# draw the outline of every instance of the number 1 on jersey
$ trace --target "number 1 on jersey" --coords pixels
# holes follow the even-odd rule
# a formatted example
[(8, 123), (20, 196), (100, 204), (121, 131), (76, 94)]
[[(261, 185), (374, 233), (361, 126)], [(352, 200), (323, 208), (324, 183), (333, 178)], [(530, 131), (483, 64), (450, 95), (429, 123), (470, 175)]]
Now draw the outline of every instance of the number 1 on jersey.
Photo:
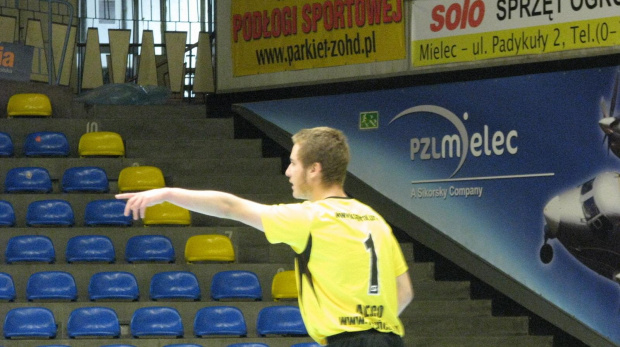
[(377, 256), (373, 239), (371, 233), (365, 241), (366, 250), (370, 253), (370, 274), (369, 289), (368, 293), (372, 295), (379, 294), (378, 273)]

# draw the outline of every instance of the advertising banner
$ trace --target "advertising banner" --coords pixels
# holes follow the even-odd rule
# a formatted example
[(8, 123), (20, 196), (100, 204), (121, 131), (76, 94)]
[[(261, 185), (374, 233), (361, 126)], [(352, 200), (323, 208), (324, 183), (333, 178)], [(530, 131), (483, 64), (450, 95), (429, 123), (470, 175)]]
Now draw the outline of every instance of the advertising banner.
[(352, 1), (330, 0), (319, 2), (303, 0), (232, 0), (231, 31), (232, 43), (233, 76), (239, 76), (365, 63), (402, 59), (406, 58), (405, 22), (403, 0), (360, 0)]
[(25, 45), (4, 42), (0, 42), (0, 79), (20, 81), (29, 81), (31, 73), (34, 47)]
[(537, 54), (620, 45), (620, 1), (570, 0), (519, 1), (513, 0), (458, 0), (448, 1), (426, 0), (412, 1), (411, 56), (413, 66), (424, 66), (449, 63), (463, 62)]
[(618, 103), (620, 68), (613, 67), (512, 77), (339, 95), (243, 104), (245, 108), (291, 133), (307, 127), (330, 126), (343, 130), (349, 139), (352, 151), (351, 173), (437, 230), (554, 305), (615, 343), (620, 344), (620, 133), (620, 107)]

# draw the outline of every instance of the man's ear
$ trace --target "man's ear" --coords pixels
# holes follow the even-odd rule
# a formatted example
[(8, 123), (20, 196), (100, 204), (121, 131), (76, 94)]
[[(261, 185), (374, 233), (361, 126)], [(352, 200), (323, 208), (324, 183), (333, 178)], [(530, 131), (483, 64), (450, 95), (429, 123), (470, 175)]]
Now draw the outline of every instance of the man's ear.
[(311, 163), (309, 172), (312, 174), (318, 174), (322, 172), (322, 165), (318, 162), (316, 162), (312, 164)]

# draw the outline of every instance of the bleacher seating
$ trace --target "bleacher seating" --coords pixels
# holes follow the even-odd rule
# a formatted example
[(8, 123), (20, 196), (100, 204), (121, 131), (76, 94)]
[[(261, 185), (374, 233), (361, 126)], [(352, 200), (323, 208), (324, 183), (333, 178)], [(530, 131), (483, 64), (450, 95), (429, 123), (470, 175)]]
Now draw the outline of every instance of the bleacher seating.
[(318, 347), (322, 346), (315, 342), (307, 342), (303, 343), (298, 343), (290, 346), (293, 347)]
[(97, 262), (114, 263), (116, 258), (114, 245), (109, 237), (102, 235), (79, 235), (68, 239), (65, 254), (65, 258), (68, 263), (81, 262)]
[(162, 171), (158, 167), (152, 166), (133, 166), (122, 169), (118, 178), (118, 188), (120, 192), (124, 192), (141, 191), (165, 187), (165, 180)]
[(168, 202), (163, 202), (146, 208), (145, 215), (143, 219), (143, 223), (145, 226), (166, 225), (188, 226), (191, 225), (191, 216), (189, 210), (178, 206)]
[(14, 209), (12, 204), (8, 201), (4, 200), (0, 200), (0, 226), (5, 227), (10, 227), (15, 226), (16, 222), (16, 218)]
[(68, 156), (70, 152), (69, 142), (65, 134), (61, 132), (42, 131), (38, 132), (34, 132), (27, 135), (24, 144), (24, 155), (28, 157), (64, 156)]
[(6, 315), (3, 327), (3, 332), (6, 339), (31, 337), (32, 338), (55, 338), (57, 334), (57, 327), (55, 318), (52, 311), (43, 307), (18, 307), (10, 310)]
[(12, 157), (14, 154), (14, 145), (11, 137), (8, 133), (4, 132), (0, 132), (0, 157)]
[(16, 292), (13, 278), (9, 273), (0, 272), (0, 300), (11, 302), (15, 300), (16, 296)]
[(211, 306), (202, 308), (197, 312), (194, 321), (194, 335), (198, 337), (218, 335), (231, 335), (245, 337), (247, 334), (247, 325), (243, 313), (239, 308), (232, 306)]
[(150, 299), (155, 301), (164, 299), (185, 299), (198, 301), (201, 297), (201, 291), (198, 279), (194, 273), (187, 271), (168, 271), (156, 273), (152, 278), (150, 284)]
[(212, 279), (210, 292), (212, 300), (233, 299), (243, 299), (262, 300), (262, 288), (258, 277), (254, 272), (239, 270), (230, 270), (228, 271), (221, 271), (215, 274)]
[(175, 308), (162, 306), (160, 307), (142, 307), (138, 309), (133, 313), (130, 324), (131, 335), (135, 338), (151, 336), (152, 337), (170, 336), (180, 338), (184, 336), (184, 328), (180, 314)]
[(19, 235), (10, 238), (7, 244), (5, 254), (5, 262), (8, 264), (19, 262), (33, 262), (54, 263), (56, 259), (55, 250), (52, 240), (48, 236), (40, 235)]
[(26, 217), (26, 225), (28, 226), (51, 227), (49, 226), (66, 227), (73, 226), (75, 222), (73, 208), (68, 201), (59, 199), (49, 199), (47, 200), (40, 200), (31, 202), (28, 206)]
[(124, 211), (126, 204), (126, 200), (110, 199), (101, 199), (88, 202), (85, 208), (84, 222), (86, 226), (132, 226), (132, 220), (131, 216), (125, 216)]
[(67, 324), (67, 330), (69, 338), (86, 337), (109, 337), (113, 338), (120, 337), (121, 331), (119, 320), (116, 312), (112, 309), (105, 307), (81, 307), (71, 311)]
[(63, 175), (61, 183), (63, 192), (72, 193), (70, 192), (85, 193), (89, 192), (98, 193), (105, 193), (109, 191), (109, 180), (106, 172), (103, 168), (90, 166), (88, 167), (74, 167), (66, 169)]
[(125, 157), (125, 148), (124, 141), (121, 135), (114, 132), (102, 131), (100, 132), (90, 132), (83, 134), (80, 138), (78, 146), (78, 153), (80, 157)]
[(287, 299), (297, 299), (298, 295), (298, 291), (296, 283), (295, 272), (294, 270), (289, 270), (287, 271), (282, 271), (275, 274), (272, 281), (272, 298), (276, 301)]
[(185, 259), (187, 263), (197, 262), (212, 261), (231, 262), (235, 261), (235, 255), (232, 243), (228, 236), (216, 234), (208, 234), (206, 235), (196, 235), (189, 238), (186, 243), (185, 250)]
[(96, 273), (90, 278), (88, 290), (89, 296), (89, 300), (93, 301), (102, 300), (122, 300), (137, 301), (139, 298), (139, 290), (137, 280), (133, 273), (122, 271), (110, 271), (106, 272), (100, 272)]
[(75, 280), (71, 273), (62, 271), (44, 271), (31, 274), (26, 287), (26, 297), (28, 301), (41, 300), (66, 300), (73, 301), (77, 300), (77, 288)]
[(52, 191), (52, 181), (49, 172), (46, 168), (38, 167), (17, 167), (9, 170), (6, 175), (5, 180), (5, 192), (10, 193), (48, 193)]
[(298, 306), (283, 305), (281, 306), (269, 306), (261, 309), (258, 315), (256, 326), (257, 332), (259, 336), (274, 335), (298, 335), (302, 336), (308, 334), (300, 313)]
[(10, 97), (7, 106), (7, 117), (29, 116), (50, 117), (52, 116), (52, 107), (50, 99), (47, 95), (40, 93), (21, 93), (19, 94), (15, 94)]
[(130, 263), (139, 262), (164, 262), (173, 263), (175, 260), (175, 251), (171, 241), (168, 237), (161, 235), (138, 235), (132, 237), (127, 241), (125, 251), (125, 260)]

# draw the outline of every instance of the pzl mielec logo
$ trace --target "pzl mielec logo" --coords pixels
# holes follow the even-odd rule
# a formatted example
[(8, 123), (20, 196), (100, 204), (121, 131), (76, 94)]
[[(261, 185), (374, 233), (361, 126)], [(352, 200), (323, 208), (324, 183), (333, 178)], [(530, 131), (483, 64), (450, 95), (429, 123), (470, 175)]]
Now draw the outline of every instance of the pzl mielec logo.
[(431, 31), (436, 32), (441, 31), (444, 27), (451, 31), (458, 28), (463, 29), (467, 28), (468, 26), (474, 28), (479, 26), (483, 22), (485, 11), (485, 5), (483, 0), (476, 0), (470, 3), (470, 0), (464, 0), (462, 4), (460, 2), (456, 2), (448, 6), (447, 8), (443, 5), (438, 5), (433, 8), (431, 13), (433, 22), (430, 25)]
[(4, 46), (0, 46), (0, 66), (5, 67), (14, 67), (15, 57), (15, 56), (14, 52), (9, 52), (11, 51), (4, 52)]

